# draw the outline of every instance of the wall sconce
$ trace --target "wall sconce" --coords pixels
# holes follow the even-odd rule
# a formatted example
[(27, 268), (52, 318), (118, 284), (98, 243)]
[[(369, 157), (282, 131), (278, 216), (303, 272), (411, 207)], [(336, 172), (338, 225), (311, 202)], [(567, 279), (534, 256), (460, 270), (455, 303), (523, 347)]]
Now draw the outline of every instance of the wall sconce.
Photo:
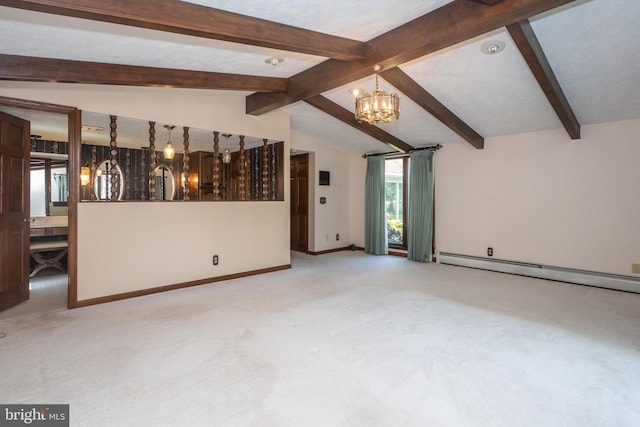
[(171, 132), (175, 127), (175, 125), (164, 125), (164, 127), (168, 130), (169, 134), (168, 142), (167, 143), (164, 148), (164, 158), (169, 160), (173, 159), (175, 154), (175, 150), (172, 145), (171, 142)]
[(81, 168), (81, 173), (80, 175), (81, 185), (85, 185), (89, 184), (90, 180), (90, 168), (85, 166)]

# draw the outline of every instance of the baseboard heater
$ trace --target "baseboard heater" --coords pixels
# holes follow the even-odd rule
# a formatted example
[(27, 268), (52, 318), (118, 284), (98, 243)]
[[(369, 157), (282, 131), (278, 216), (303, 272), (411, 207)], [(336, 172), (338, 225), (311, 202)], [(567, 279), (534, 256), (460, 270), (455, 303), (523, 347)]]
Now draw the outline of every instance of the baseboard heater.
[(636, 293), (640, 293), (640, 278), (634, 277), (566, 268), (488, 258), (440, 252), (436, 258), (439, 263), (480, 269), (545, 279), (578, 284), (624, 291)]

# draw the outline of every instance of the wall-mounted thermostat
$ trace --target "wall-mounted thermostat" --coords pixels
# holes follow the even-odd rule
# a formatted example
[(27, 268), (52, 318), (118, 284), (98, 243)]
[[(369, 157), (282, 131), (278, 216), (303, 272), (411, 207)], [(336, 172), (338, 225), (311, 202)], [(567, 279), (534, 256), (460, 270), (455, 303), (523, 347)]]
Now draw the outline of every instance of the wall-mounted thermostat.
[(319, 185), (324, 185), (329, 186), (330, 184), (330, 172), (328, 171), (319, 171)]

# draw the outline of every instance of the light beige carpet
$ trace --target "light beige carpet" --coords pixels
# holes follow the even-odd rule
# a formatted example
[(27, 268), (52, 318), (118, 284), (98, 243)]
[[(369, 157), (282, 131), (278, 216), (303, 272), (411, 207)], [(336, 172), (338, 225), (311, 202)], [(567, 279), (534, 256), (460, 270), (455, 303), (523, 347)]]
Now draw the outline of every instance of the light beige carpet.
[(376, 257), (357, 252), (343, 252), (321, 256), (291, 255), (294, 269), (75, 310), (22, 315), (0, 320), (0, 330), (8, 335), (0, 340), (0, 403), (70, 403), (71, 426), (617, 426), (640, 426), (640, 295), (434, 264), (424, 265), (396, 257)]

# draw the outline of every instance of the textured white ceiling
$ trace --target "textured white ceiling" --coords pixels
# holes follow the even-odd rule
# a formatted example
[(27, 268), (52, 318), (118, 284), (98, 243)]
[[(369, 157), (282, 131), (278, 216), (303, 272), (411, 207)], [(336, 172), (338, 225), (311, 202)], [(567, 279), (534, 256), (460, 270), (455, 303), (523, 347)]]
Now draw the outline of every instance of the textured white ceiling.
[(274, 0), (267, 1), (260, 0), (192, 0), (187, 3), (192, 3), (276, 22), (361, 41), (367, 41), (403, 24), (451, 2), (451, 0), (403, 0), (400, 4), (396, 2), (385, 2), (366, 0)]
[(556, 14), (532, 21), (532, 26), (559, 81), (580, 123), (587, 124), (629, 119), (640, 117), (640, 0), (592, 0), (581, 2)]
[[(29, 56), (133, 65), (277, 77), (288, 77), (327, 59), (321, 57), (258, 47), (249, 46), (171, 33), (27, 11), (0, 6), (0, 40), (6, 41), (0, 48), (2, 53)], [(265, 59), (272, 56), (285, 57), (286, 61), (277, 67), (264, 63)]]
[[(476, 131), (485, 137), (561, 127), (560, 122), (506, 30), (502, 30), (485, 37), (481, 37), (446, 51), (417, 60), (400, 67), (404, 71)], [(480, 47), (487, 40), (502, 40), (506, 45), (504, 51), (494, 55), (482, 54)]]
[[(116, 25), (0, 7), (0, 53), (137, 65), (281, 77), (288, 77), (315, 65), (326, 58)], [(640, 117), (640, 0), (580, 0), (532, 19), (532, 26), (580, 123), (587, 124)], [(512, 134), (561, 127), (560, 123), (506, 30), (502, 29), (400, 66), (400, 68), (484, 137)], [(371, 4), (363, 0), (275, 0), (268, 2), (257, 0), (194, 0), (199, 4), (363, 41), (368, 40), (445, 4), (448, 0), (411, 0)], [(292, 135), (324, 142), (338, 149), (357, 153), (387, 151), (387, 146), (302, 102), (283, 108), (292, 115)], [(412, 102), (401, 93), (401, 120), (377, 126), (412, 145), (418, 146), (434, 143), (459, 143), (461, 138)], [(347, 90), (355, 85), (369, 90), (376, 84), (371, 77), (322, 94), (351, 111), (354, 100)], [(480, 45), (487, 40), (503, 40), (507, 46), (501, 54), (491, 56), (480, 53)], [(268, 56), (282, 56), (286, 62), (276, 67), (263, 63)], [(395, 91), (393, 87), (381, 79), (381, 89)], [(121, 119), (123, 145), (125, 139), (126, 119)]]

